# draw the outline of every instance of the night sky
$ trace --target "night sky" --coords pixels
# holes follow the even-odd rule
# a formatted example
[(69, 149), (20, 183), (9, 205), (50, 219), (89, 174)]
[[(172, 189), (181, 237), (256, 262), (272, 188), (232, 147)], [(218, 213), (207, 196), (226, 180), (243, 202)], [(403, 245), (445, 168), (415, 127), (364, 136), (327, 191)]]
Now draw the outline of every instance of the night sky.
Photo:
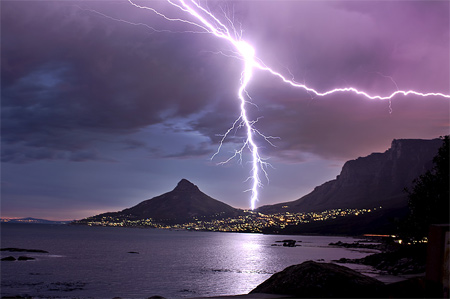
[[(18, 1), (2, 0), (1, 5), (1, 97), (2, 179), (1, 217), (32, 217), (59, 220), (77, 219), (108, 211), (118, 211), (173, 189), (181, 178), (186, 178), (212, 197), (238, 208), (249, 208), (250, 182), (246, 181), (251, 169), (248, 151), (241, 164), (236, 159), (225, 165), (216, 164), (229, 158), (243, 143), (243, 131), (233, 131), (216, 157), (211, 160), (219, 145), (222, 136), (240, 115), (237, 93), (243, 62), (234, 57), (231, 45), (186, 23), (167, 21), (151, 11), (136, 8), (125, 0), (107, 1)], [(352, 86), (372, 94), (387, 95), (398, 89), (450, 94), (450, 1), (256, 1), (208, 1), (208, 8), (225, 22), (231, 20), (244, 40), (255, 47), (257, 56), (269, 66), (285, 75), (320, 91)], [(268, 169), (269, 181), (263, 180), (258, 206), (297, 199), (311, 191), (316, 186), (336, 177), (345, 161), (389, 149), (392, 139), (411, 138), (432, 139), (449, 133), (449, 98), (396, 95), (392, 100), (371, 100), (347, 92), (319, 97), (289, 86), (267, 73), (257, 71), (248, 89), (254, 105), (247, 105), (251, 119), (259, 119), (255, 127), (267, 136), (276, 136), (273, 146), (257, 138), (262, 154), (273, 167)], [(137, 2), (154, 8), (171, 17), (192, 19), (162, 0)]]

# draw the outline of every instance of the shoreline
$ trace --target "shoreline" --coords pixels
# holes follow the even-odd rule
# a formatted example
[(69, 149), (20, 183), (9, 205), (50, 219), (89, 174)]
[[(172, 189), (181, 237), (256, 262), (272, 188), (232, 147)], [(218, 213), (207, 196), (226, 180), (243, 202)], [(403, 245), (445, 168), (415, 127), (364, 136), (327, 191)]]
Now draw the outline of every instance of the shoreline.
[[(47, 262), (56, 262), (56, 258), (61, 262), (70, 262), (70, 255), (61, 260), (61, 257), (52, 257), (56, 254), (64, 256), (64, 252), (56, 247), (49, 247), (45, 241), (30, 240), (31, 242), (26, 245), (21, 244), (22, 242), (17, 243), (12, 241), (17, 239), (18, 234), (17, 233), (24, 230), (28, 231), (27, 226), (18, 226), (23, 228), (19, 230), (11, 230), (11, 236), (15, 237), (8, 242), (3, 244), (5, 248), (11, 247), (15, 243), (21, 252), (23, 248), (32, 248), (30, 250), (40, 250), (44, 249), (50, 253), (47, 259), (47, 254), (39, 253), (46, 256), (42, 258), (37, 257), (37, 261), (3, 262), (6, 269), (10, 268), (10, 274), (15, 274), (16, 265), (21, 267), (26, 265), (26, 267), (33, 266), (29, 271), (34, 274), (31, 276), (27, 276), (32, 280), (24, 280), (18, 276), (17, 279), (12, 278), (8, 288), (4, 289), (8, 295), (12, 296), (18, 294), (24, 296), (28, 294), (39, 297), (53, 297), (57, 298), (70, 297), (77, 297), (81, 298), (88, 297), (102, 297), (103, 292), (97, 294), (97, 289), (93, 289), (92, 287), (98, 288), (98, 280), (94, 278), (92, 280), (90, 277), (82, 278), (82, 284), (75, 285), (76, 288), (83, 288), (74, 292), (71, 291), (72, 287), (71, 283), (76, 282), (69, 279), (65, 279), (64, 276), (42, 276), (42, 273), (54, 273), (55, 275), (61, 271), (49, 270), (45, 268), (35, 269), (33, 265), (39, 266), (37, 265), (45, 266)], [(209, 289), (208, 283), (201, 287), (196, 287), (192, 286), (193, 293), (189, 294), (176, 293), (179, 292), (176, 285), (168, 284), (167, 287), (168, 292), (160, 291), (161, 288), (159, 283), (149, 283), (145, 285), (137, 284), (136, 286), (144, 290), (142, 298), (147, 298), (152, 295), (163, 294), (168, 298), (188, 298), (182, 295), (189, 295), (189, 298), (215, 298), (221, 297), (226, 298), (234, 297), (238, 296), (238, 298), (261, 298), (265, 295), (257, 295), (251, 294), (252, 297), (242, 292), (248, 292), (259, 283), (268, 278), (276, 271), (280, 271), (284, 268), (296, 264), (303, 262), (292, 258), (283, 263), (277, 263), (278, 267), (273, 272), (267, 273), (267, 275), (255, 277), (257, 279), (255, 285), (242, 282), (238, 282), (247, 276), (241, 276), (247, 273), (251, 273), (246, 271), (245, 264), (240, 263), (235, 265), (236, 269), (231, 266), (210, 265), (211, 269), (209, 272), (201, 275), (202, 280), (203, 279), (214, 281), (218, 279), (227, 286), (216, 289), (216, 291)], [(105, 229), (95, 230), (90, 234), (91, 229), (77, 230), (70, 229), (69, 234), (76, 232), (83, 232), (87, 234), (91, 237), (90, 239), (82, 238), (82, 240), (93, 240), (92, 247), (93, 249), (97, 243), (98, 237), (104, 236), (115, 235), (114, 240), (108, 238), (104, 240), (111, 240), (111, 245), (118, 242), (121, 244), (122, 236), (126, 236), (127, 242), (131, 236), (136, 236), (132, 239), (139, 243), (123, 243), (125, 247), (118, 247), (119, 251), (115, 250), (114, 252), (114, 256), (111, 255), (112, 260), (108, 258), (112, 263), (119, 257), (131, 263), (130, 266), (138, 262), (143, 262), (150, 261), (150, 255), (148, 255), (151, 251), (145, 251), (144, 247), (136, 245), (141, 243), (142, 237), (148, 237), (152, 236), (153, 240), (159, 240), (160, 236), (165, 236), (164, 238), (171, 236), (170, 239), (163, 239), (166, 240), (174, 240), (174, 242), (168, 243), (164, 242), (160, 244), (172, 244), (176, 248), (180, 246), (184, 247), (192, 243), (180, 243), (180, 238), (186, 241), (193, 240), (201, 237), (203, 239), (198, 239), (199, 241), (195, 241), (195, 244), (202, 244), (198, 247), (203, 252), (202, 247), (206, 250), (206, 246), (211, 243), (198, 243), (201, 240), (212, 240), (207, 234), (196, 234), (197, 237), (193, 239), (192, 235), (190, 233), (168, 234), (168, 230), (158, 230), (162, 233), (154, 233), (148, 234), (144, 231), (136, 230), (136, 233), (131, 233), (131, 231), (122, 230), (118, 230), (116, 235), (113, 230)], [(254, 234), (247, 234), (247, 238), (241, 234), (235, 234), (234, 238), (231, 234), (217, 234), (217, 238), (228, 242), (224, 243), (220, 243), (222, 248), (228, 250), (237, 247), (230, 247), (230, 244), (235, 244), (239, 247), (240, 245), (248, 242), (252, 243), (252, 240), (261, 240), (257, 243), (264, 246), (265, 249), (261, 251), (282, 256), (297, 256), (296, 252), (300, 253), (303, 252), (300, 248), (307, 248), (306, 252), (317, 251), (311, 247), (309, 240), (318, 240), (313, 243), (319, 250), (332, 255), (325, 257), (327, 262), (334, 258), (336, 259), (345, 256), (350, 258), (353, 257), (358, 257), (367, 255), (367, 253), (361, 254), (366, 248), (355, 248), (355, 253), (349, 253), (345, 255), (341, 255), (341, 251), (349, 252), (344, 248), (335, 250), (331, 248), (327, 249), (329, 242), (336, 242), (339, 240), (344, 241), (344, 239), (338, 238), (328, 238), (328, 236), (322, 236), (325, 238), (314, 238), (317, 236), (307, 236), (308, 238), (301, 238), (302, 235), (295, 235), (294, 239), (298, 238), (298, 240), (303, 239), (303, 242), (306, 240), (308, 244), (303, 243), (303, 245), (297, 249), (292, 249), (281, 247), (271, 249), (270, 245), (277, 240), (282, 240), (283, 236), (276, 234), (277, 235), (257, 234), (261, 236), (257, 236)], [(58, 225), (49, 230), (43, 230), (38, 228), (46, 226), (36, 226), (36, 231), (41, 231), (46, 233), (47, 238), (67, 235), (67, 226), (63, 226), (60, 230)], [(116, 285), (116, 282), (126, 283), (126, 279), (114, 280), (118, 276), (114, 275), (108, 275), (103, 278), (105, 283)], [(109, 298), (113, 298), (115, 294), (128, 298), (116, 287), (109, 287), (105, 290), (114, 295)], [(192, 277), (196, 279), (201, 278), (197, 275), (193, 276), (185, 276), (186, 283), (179, 289), (187, 287), (191, 289), (189, 279)], [(20, 289), (13, 286), (17, 283), (21, 286), (31, 286), (28, 292), (21, 293)], [(57, 282), (59, 290), (56, 292), (50, 291), (52, 292), (45, 291), (48, 285), (55, 287)], [(259, 273), (256, 268), (260, 270), (265, 269), (263, 264), (256, 264), (252, 272)], [(310, 257), (306, 256), (309, 259), (320, 261), (322, 254), (316, 254)], [(72, 257), (84, 257), (83, 253), (77, 251), (72, 253)], [(230, 293), (235, 295), (218, 296), (214, 295), (210, 297), (208, 295), (204, 296), (204, 294), (220, 294), (221, 293), (230, 294)], [(344, 236), (348, 242), (356, 241), (354, 237)], [(41, 283), (38, 290), (34, 291), (33, 283)], [(265, 298), (283, 298), (287, 296), (279, 296), (269, 295)], [(215, 272), (214, 269), (223, 269), (220, 267), (232, 267), (224, 269), (227, 271)], [(136, 252), (140, 252), (140, 254), (127, 254), (131, 251)], [(379, 276), (383, 274), (378, 272), (371, 276)], [(237, 256), (229, 257), (236, 262)], [(408, 279), (403, 277), (397, 277), (396, 280)], [(128, 293), (128, 287), (122, 290), (126, 293)], [(79, 268), (73, 268), (73, 271), (78, 271)], [(207, 273), (213, 273), (216, 276), (211, 276)], [(244, 274), (236, 274), (241, 272), (238, 270), (242, 270)], [(387, 283), (394, 282), (391, 278)], [(5, 283), (8, 277), (4, 275)], [(78, 244), (71, 241), (70, 244)], [(98, 246), (99, 252), (103, 252)], [(68, 293), (64, 294), (64, 293), (67, 288)], [(137, 292), (138, 296), (140, 296), (141, 292)], [(351, 268), (352, 265), (345, 265)], [(92, 261), (96, 264), (96, 259)], [(249, 249), (249, 255), (252, 250)], [(363, 272), (364, 276), (368, 274)], [(229, 241), (235, 242), (233, 243), (229, 243)], [(199, 253), (197, 251), (191, 253)], [(83, 269), (88, 269), (89, 265), (88, 268), (84, 267)], [(14, 254), (21, 254), (20, 252)], [(356, 253), (358, 250), (360, 253)], [(230, 269), (234, 271), (228, 271)], [(367, 250), (372, 251), (373, 249)], [(150, 292), (144, 291), (149, 290)], [(74, 272), (75, 274), (79, 272)], [(206, 274), (209, 276), (204, 276)], [(233, 287), (228, 287), (229, 285)]]

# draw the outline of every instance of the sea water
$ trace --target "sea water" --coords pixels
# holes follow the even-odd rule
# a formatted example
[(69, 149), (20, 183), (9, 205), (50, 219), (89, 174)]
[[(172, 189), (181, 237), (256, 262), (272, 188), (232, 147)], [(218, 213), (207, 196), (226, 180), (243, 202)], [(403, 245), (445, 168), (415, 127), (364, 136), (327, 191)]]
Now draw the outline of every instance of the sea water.
[[(16, 296), (80, 298), (146, 298), (157, 295), (168, 298), (199, 297), (243, 294), (247, 293), (275, 273), (291, 265), (298, 264), (308, 260), (328, 262), (342, 258), (360, 258), (370, 254), (370, 250), (359, 250), (334, 247), (327, 245), (332, 242), (353, 242), (358, 240), (346, 237), (266, 235), (261, 234), (229, 233), (151, 229), (57, 225), (17, 224), (1, 224), (1, 248), (9, 247), (45, 250), (49, 253), (15, 252), (1, 251), (1, 257), (25, 255), (36, 259), (27, 261), (1, 261), (1, 296)], [(293, 247), (273, 246), (283, 239), (292, 239), (302, 246)], [(373, 271), (369, 267), (359, 266), (359, 271)]]

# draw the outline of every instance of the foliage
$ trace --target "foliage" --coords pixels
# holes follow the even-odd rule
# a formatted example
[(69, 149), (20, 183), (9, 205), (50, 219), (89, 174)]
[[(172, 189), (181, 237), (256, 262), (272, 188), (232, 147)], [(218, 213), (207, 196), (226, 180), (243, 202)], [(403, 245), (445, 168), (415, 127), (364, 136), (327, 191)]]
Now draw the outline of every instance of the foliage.
[(443, 141), (443, 145), (439, 148), (438, 153), (433, 160), (434, 165), (432, 169), (428, 171), (414, 180), (412, 190), (406, 189), (409, 199), (409, 205), (410, 213), (401, 231), (401, 234), (414, 240), (419, 240), (428, 235), (429, 224), (436, 224), (449, 223), (449, 170), (450, 166), (449, 161), (449, 136), (441, 137)]

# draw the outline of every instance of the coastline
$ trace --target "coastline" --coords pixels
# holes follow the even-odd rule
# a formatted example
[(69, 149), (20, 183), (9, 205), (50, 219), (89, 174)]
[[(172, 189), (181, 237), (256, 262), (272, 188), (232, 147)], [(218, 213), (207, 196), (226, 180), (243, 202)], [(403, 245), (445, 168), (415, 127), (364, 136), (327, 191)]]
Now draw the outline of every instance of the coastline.
[[(165, 230), (135, 230), (98, 227), (94, 229), (76, 226), (44, 225), (13, 225), (13, 230), (3, 230), (1, 234), (6, 233), (2, 246), (48, 251), (49, 253), (8, 253), (8, 255), (29, 255), (37, 259), (33, 261), (24, 261), (2, 262), (2, 295), (30, 295), (36, 297), (54, 297), (103, 298), (116, 296), (126, 298), (146, 298), (153, 295), (162, 295), (168, 298), (185, 298), (232, 297), (255, 298), (246, 294), (271, 275), (289, 266), (308, 260), (322, 261), (326, 262), (343, 257), (354, 258), (366, 256), (365, 249), (330, 248), (329, 243), (340, 241), (351, 242), (357, 239), (346, 237), (311, 236), (295, 235), (290, 238), (303, 241), (299, 247), (270, 246), (286, 237), (279, 235), (247, 234), (214, 234), (202, 232), (171, 231)], [(163, 260), (154, 252), (166, 252), (171, 260)], [(15, 272), (24, 267), (30, 268), (21, 274)], [(76, 274), (86, 272), (98, 274), (93, 276)], [(160, 261), (163, 268), (155, 267), (155, 263)], [(265, 259), (272, 261), (273, 266), (269, 267)], [(215, 294), (234, 294), (229, 296), (216, 296)], [(105, 265), (107, 270), (110, 266), (115, 271), (104, 271)], [(217, 260), (212, 258), (219, 255), (223, 260)], [(182, 267), (175, 266), (181, 262), (186, 265)], [(123, 289), (123, 285), (136, 286)], [(103, 284), (108, 289), (101, 291)], [(156, 250), (160, 245), (164, 250)], [(19, 291), (25, 287), (28, 291)], [(134, 274), (126, 269), (133, 269)], [(141, 280), (140, 276), (149, 278)], [(167, 281), (173, 279), (175, 284)], [(374, 248), (367, 251), (374, 252)], [(7, 283), (3, 289), (3, 282)], [(81, 242), (84, 246), (78, 247)], [(263, 296), (251, 294), (257, 297)]]

